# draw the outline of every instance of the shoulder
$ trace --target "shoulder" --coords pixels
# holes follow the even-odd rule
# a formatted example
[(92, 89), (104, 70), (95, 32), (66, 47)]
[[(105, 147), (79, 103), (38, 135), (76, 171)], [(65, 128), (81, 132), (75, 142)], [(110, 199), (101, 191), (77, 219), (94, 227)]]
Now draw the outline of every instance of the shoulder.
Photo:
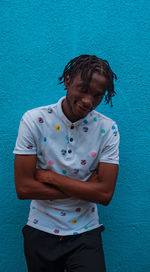
[(46, 120), (49, 117), (52, 112), (56, 110), (57, 104), (58, 103), (54, 104), (53, 104), (45, 106), (38, 107), (27, 111), (24, 113), (21, 120), (24, 121), (31, 122), (38, 121), (39, 123), (43, 123), (45, 119)]
[(116, 121), (115, 121), (108, 117), (96, 111), (94, 111), (93, 110), (92, 115), (93, 120), (97, 121), (102, 128), (103, 126), (103, 129), (113, 129), (117, 128), (117, 126)]

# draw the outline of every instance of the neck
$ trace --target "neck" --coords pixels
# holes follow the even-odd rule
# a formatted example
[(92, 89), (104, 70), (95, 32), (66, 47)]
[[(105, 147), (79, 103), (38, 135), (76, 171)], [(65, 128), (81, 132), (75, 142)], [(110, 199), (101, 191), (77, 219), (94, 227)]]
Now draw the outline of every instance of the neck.
[(75, 117), (72, 111), (72, 108), (71, 108), (69, 103), (68, 103), (66, 98), (65, 98), (62, 103), (62, 108), (63, 112), (65, 115), (72, 123), (77, 121), (80, 119), (77, 119), (76, 115)]

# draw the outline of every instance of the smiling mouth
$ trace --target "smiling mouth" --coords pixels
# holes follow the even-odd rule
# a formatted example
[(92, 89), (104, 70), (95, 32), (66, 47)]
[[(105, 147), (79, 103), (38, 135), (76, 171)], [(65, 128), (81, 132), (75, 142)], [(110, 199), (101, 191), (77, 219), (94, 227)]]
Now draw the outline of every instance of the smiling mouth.
[(89, 113), (91, 110), (92, 109), (86, 108), (78, 103), (77, 102), (77, 106), (81, 109), (80, 110), (86, 113)]

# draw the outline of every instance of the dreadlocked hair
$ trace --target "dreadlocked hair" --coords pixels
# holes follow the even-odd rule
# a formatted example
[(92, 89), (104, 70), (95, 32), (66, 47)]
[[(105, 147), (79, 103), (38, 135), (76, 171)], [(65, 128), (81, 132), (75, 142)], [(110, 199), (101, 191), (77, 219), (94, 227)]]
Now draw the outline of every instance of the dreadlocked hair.
[(92, 74), (96, 72), (108, 78), (108, 83), (106, 92), (105, 97), (105, 104), (106, 104), (110, 103), (112, 107), (112, 98), (116, 93), (114, 89), (114, 79), (117, 80), (117, 77), (115, 73), (113, 73), (107, 60), (105, 60), (101, 59), (94, 55), (81, 55), (69, 61), (65, 68), (61, 77), (59, 77), (59, 84), (61, 84), (65, 82), (67, 76), (69, 76), (70, 82), (71, 84), (76, 75), (80, 72), (81, 74), (81, 79), (86, 82), (87, 86), (88, 86), (92, 77)]

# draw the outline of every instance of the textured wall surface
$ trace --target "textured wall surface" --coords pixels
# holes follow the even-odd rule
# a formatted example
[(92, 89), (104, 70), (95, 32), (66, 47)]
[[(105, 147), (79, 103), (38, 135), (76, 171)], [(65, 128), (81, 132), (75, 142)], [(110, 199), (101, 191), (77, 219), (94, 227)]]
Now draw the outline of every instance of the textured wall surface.
[(76, 1), (70, 0), (63, 1), (59, 0), (9, 0), (0, 0), (0, 13), (1, 36), (0, 34), (2, 77), (0, 92), (0, 108), (1, 122), (0, 139), (1, 145), (0, 190), (1, 194), (0, 211), (0, 271), (5, 272), (13, 271), (18, 272), (26, 272), (26, 267), (23, 252), (23, 243), (21, 229), (26, 222), (29, 206), (29, 201), (22, 201), (17, 199), (14, 186), (13, 167), (13, 161), (14, 157), (12, 153), (17, 135), (20, 118), (25, 111), (32, 108), (53, 103), (65, 94), (63, 87), (57, 85), (58, 79), (66, 63), (72, 58), (81, 54), (95, 54), (108, 60), (118, 76), (116, 87), (118, 93), (114, 100), (114, 108), (102, 104), (97, 110), (115, 120), (118, 124), (121, 136), (120, 155), (120, 170), (115, 193), (112, 201), (108, 207), (99, 206), (100, 221), (104, 223), (106, 229), (103, 233), (103, 238), (106, 262), (108, 272), (150, 272), (149, 254), (150, 250), (150, 172), (149, 168), (150, 154), (149, 142), (150, 128), (149, 121), (150, 117), (149, 72), (149, 38), (148, 34), (149, 26), (149, 0), (104, 1), (98, 0), (88, 1), (80, 0)]

